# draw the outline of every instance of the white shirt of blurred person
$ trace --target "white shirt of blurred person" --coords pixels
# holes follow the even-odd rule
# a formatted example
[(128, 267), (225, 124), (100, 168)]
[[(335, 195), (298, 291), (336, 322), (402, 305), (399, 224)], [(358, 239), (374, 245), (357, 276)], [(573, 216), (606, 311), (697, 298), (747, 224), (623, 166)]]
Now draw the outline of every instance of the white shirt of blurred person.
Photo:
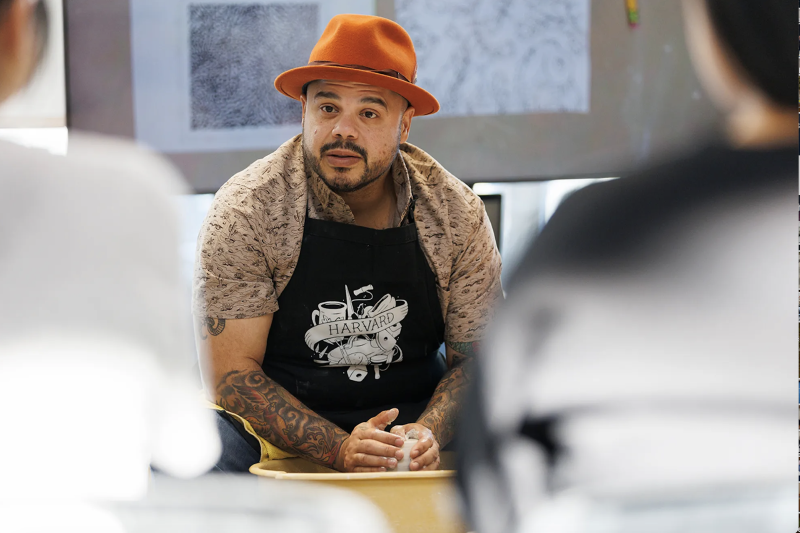
[[(0, 218), (5, 222), (0, 243), (0, 390), (9, 403), (3, 417), (8, 431), (0, 441), (0, 456), (7, 458), (0, 486), (0, 497), (37, 497), (109, 499), (136, 497), (146, 488), (149, 460), (167, 473), (183, 477), (198, 475), (212, 467), (220, 451), (213, 420), (198, 402), (189, 371), (192, 355), (191, 330), (179, 280), (177, 217), (170, 196), (183, 191), (181, 180), (172, 168), (153, 155), (121, 142), (71, 135), (68, 157), (0, 142)], [(48, 18), (44, 3), (25, 0), (0, 0), (0, 100), (5, 100), (23, 88), (35, 72), (47, 40)], [(184, 442), (194, 442), (188, 454)]]
[(477, 358), (476, 387), (466, 395), (461, 439), (473, 443), (461, 458), (461, 485), (475, 530), (484, 533), (517, 531), (551, 533), (624, 532), (777, 532), (794, 530), (797, 485), (790, 443), (794, 442), (796, 347), (795, 335), (797, 148), (796, 86), (794, 77), (796, 28), (794, 4), (780, 0), (686, 0), (683, 4), (687, 39), (694, 65), (710, 97), (725, 115), (725, 138), (618, 180), (586, 187), (566, 200), (533, 244), (509, 285), (507, 306), (499, 315), (484, 356)]
[[(221, 407), (219, 424), (223, 442), (222, 470), (241, 471), (261, 460), (294, 455), (339, 471), (382, 471), (397, 466), (405, 433), (415, 430), (420, 440), (410, 452), (410, 470), (438, 469), (441, 449), (451, 441), (467, 375), (465, 367), (500, 295), (500, 259), (482, 202), (471, 190), (420, 149), (407, 143), (412, 117), (437, 112), (437, 99), (414, 84), (417, 58), (410, 38), (403, 28), (386, 18), (342, 14), (332, 19), (311, 54), (309, 65), (285, 72), (274, 81), (278, 91), (302, 102), (303, 133), (229, 180), (219, 191), (199, 236), (194, 298), (198, 343), (207, 363), (204, 377), (209, 396)], [(437, 350), (446, 342), (446, 362)]]

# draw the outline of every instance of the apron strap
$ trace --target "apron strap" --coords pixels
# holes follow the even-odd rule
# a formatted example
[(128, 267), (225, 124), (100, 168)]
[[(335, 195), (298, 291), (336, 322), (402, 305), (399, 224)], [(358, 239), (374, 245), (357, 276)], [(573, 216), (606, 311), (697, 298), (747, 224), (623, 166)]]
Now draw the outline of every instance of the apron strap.
[[(412, 195), (408, 211), (407, 217), (409, 221), (409, 223), (414, 224), (415, 222), (415, 215), (414, 217), (416, 202), (416, 197)], [(401, 223), (402, 225), (402, 220)]]

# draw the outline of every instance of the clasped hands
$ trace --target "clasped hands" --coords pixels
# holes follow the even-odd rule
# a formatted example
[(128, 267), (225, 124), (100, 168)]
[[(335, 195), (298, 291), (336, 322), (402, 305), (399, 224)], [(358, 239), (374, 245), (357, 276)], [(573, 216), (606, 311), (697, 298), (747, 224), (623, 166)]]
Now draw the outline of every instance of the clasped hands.
[(335, 463), (335, 469), (346, 472), (382, 472), (396, 467), (399, 460), (403, 458), (402, 448), (406, 434), (415, 429), (419, 440), (410, 452), (410, 471), (431, 470), (438, 470), (440, 462), (440, 452), (439, 445), (429, 428), (417, 423), (413, 423), (393, 427), (389, 433), (383, 430), (396, 419), (400, 411), (395, 408), (380, 413), (366, 422), (355, 427), (349, 437), (343, 442)]

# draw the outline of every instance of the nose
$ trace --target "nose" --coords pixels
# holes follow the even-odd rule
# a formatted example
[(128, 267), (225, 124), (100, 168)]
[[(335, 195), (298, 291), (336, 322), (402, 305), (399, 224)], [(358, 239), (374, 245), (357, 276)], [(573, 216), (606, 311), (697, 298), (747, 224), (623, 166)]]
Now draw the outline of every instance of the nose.
[(346, 113), (341, 113), (337, 119), (336, 123), (332, 131), (332, 133), (335, 137), (343, 139), (356, 139), (358, 136), (355, 120)]

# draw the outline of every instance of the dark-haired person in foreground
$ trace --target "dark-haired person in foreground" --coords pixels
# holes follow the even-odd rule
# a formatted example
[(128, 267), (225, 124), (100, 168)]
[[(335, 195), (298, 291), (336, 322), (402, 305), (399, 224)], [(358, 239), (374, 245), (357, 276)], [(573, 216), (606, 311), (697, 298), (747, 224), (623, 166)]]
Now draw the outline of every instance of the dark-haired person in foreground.
[(688, 45), (697, 72), (712, 100), (724, 114), (725, 138), (625, 178), (588, 187), (565, 200), (526, 255), (508, 288), (509, 299), (477, 362), (476, 378), (465, 402), (461, 442), (469, 442), (461, 458), (461, 486), (476, 532), (583, 533), (778, 533), (795, 530), (797, 484), (794, 479), (796, 341), (795, 304), (797, 281), (795, 212), (798, 182), (794, 4), (780, 0), (687, 0), (683, 2)]
[[(399, 25), (385, 18), (357, 15), (334, 16), (312, 52), (309, 64), (281, 74), (274, 83), (279, 92), (302, 102), (303, 133), (287, 141), (273, 153), (231, 178), (218, 192), (199, 236), (194, 296), (198, 343), (204, 362), (204, 379), (208, 395), (219, 407), (223, 452), (218, 468), (223, 471), (244, 471), (261, 460), (296, 456), (339, 471), (379, 471), (393, 468), (403, 456), (401, 435), (414, 430), (420, 439), (410, 453), (410, 470), (438, 469), (441, 449), (451, 441), (468, 375), (467, 364), (501, 293), (499, 255), (481, 199), (427, 154), (407, 141), (413, 116), (435, 113), (440, 105), (432, 95), (415, 85), (416, 57), (411, 39)], [(437, 351), (446, 342), (446, 361)]]
[[(172, 196), (184, 191), (181, 177), (161, 159), (129, 143), (71, 133), (66, 157), (0, 140), (0, 274), (0, 390), (10, 400), (2, 418), (8, 429), (0, 440), (0, 452), (9, 462), (0, 478), (0, 499), (9, 496), (37, 501), (130, 499), (141, 495), (148, 483), (150, 461), (165, 473), (185, 477), (202, 474), (212, 467), (219, 451), (213, 420), (197, 400), (188, 364), (193, 352), (179, 272), (177, 217)], [(47, 43), (48, 19), (44, 1), (0, 0), (0, 103), (23, 90), (35, 74)], [(41, 517), (33, 512), (25, 521), (31, 530), (42, 530), (36, 520)], [(198, 447), (187, 455), (182, 443), (184, 438), (198, 441)], [(59, 456), (57, 476), (47, 458)]]

